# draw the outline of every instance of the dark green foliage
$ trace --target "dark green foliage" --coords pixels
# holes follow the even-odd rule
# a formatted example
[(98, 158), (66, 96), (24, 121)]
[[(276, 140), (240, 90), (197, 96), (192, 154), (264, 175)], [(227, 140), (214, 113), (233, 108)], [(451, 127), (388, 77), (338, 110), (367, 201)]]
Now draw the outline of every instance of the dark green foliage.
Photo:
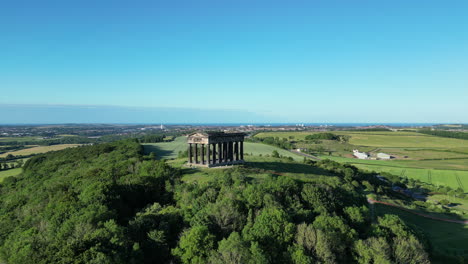
[[(24, 167), (24, 173), (13, 181), (5, 181), (0, 190), (0, 250), (1, 258), (10, 263), (52, 263), (56, 262), (69, 263), (126, 263), (148, 258), (149, 263), (153, 252), (162, 252), (155, 257), (169, 257), (169, 246), (175, 246), (175, 238), (180, 231), (182, 218), (177, 211), (155, 205), (146, 209), (142, 209), (157, 202), (163, 206), (172, 202), (171, 187), (177, 180), (179, 173), (162, 162), (143, 160), (141, 146), (132, 140), (113, 143), (75, 148), (37, 156), (27, 161)], [(152, 224), (143, 225), (148, 218), (152, 218)]]
[(340, 136), (335, 134), (326, 132), (327, 133), (318, 133), (310, 135), (308, 135), (304, 138), (307, 140), (340, 140)]
[(261, 263), (427, 263), (427, 256), (420, 238), (397, 217), (389, 216), (378, 219), (378, 223), (371, 223), (367, 202), (361, 188), (365, 185), (382, 187), (373, 175), (362, 174), (354, 167), (326, 160), (308, 164), (286, 163), (298, 169), (309, 169), (322, 174), (313, 182), (304, 182), (285, 176), (272, 175), (257, 179), (245, 177), (254, 169), (241, 167), (221, 170), (215, 179), (207, 182), (184, 183), (179, 181), (180, 171), (169, 166), (163, 161), (155, 161), (154, 157), (142, 155), (142, 149), (137, 139), (75, 148), (36, 156), (27, 161), (22, 175), (5, 179), (0, 188), (0, 258), (8, 263), (244, 263), (252, 264)]
[(281, 139), (278, 137), (267, 137), (263, 138), (255, 138), (265, 144), (276, 146), (283, 149), (290, 149), (294, 146), (285, 138)]

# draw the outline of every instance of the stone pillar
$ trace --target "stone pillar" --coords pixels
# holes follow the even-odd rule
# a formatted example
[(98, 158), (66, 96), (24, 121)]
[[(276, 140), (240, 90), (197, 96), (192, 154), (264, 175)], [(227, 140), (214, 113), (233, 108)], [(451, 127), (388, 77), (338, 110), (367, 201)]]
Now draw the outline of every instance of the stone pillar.
[(212, 144), (213, 148), (212, 159), (212, 164), (215, 164), (216, 162), (216, 144)]
[(210, 144), (207, 144), (206, 147), (206, 164), (209, 165), (210, 163)]
[(234, 153), (233, 143), (231, 140), (229, 143), (229, 151), (230, 149), (229, 154), (229, 161), (231, 162), (233, 161)]
[(223, 162), (222, 157), (223, 150), (222, 145), (222, 143), (218, 143), (218, 163), (222, 163)]
[(240, 159), (243, 160), (244, 160), (244, 154), (243, 145), (243, 141), (240, 141)]
[(227, 142), (223, 142), (223, 160), (224, 162), (228, 162), (228, 144)]
[(189, 159), (189, 163), (193, 163), (192, 150), (192, 145), (193, 144), (189, 143), (188, 152)]
[(195, 143), (195, 163), (198, 164), (198, 154), (199, 156), (198, 151), (198, 144)]
[(201, 144), (201, 164), (204, 164), (205, 162), (205, 144)]
[(229, 142), (224, 143), (226, 144), (226, 157), (225, 161), (228, 162), (229, 162), (230, 158), (230, 149)]
[(234, 149), (235, 153), (235, 160), (238, 161), (239, 159), (239, 141), (238, 143), (236, 140)]

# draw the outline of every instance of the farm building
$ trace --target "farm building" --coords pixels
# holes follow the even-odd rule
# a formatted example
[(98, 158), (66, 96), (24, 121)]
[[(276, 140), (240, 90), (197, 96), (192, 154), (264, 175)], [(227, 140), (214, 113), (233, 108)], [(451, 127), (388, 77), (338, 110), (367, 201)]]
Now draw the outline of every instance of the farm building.
[(384, 153), (378, 153), (377, 156), (377, 158), (382, 159), (391, 159), (392, 157), (391, 155)]
[(363, 152), (359, 152), (359, 151), (355, 149), (354, 151), (353, 149), (353, 154), (356, 158), (361, 159), (369, 159), (369, 155), (367, 153)]

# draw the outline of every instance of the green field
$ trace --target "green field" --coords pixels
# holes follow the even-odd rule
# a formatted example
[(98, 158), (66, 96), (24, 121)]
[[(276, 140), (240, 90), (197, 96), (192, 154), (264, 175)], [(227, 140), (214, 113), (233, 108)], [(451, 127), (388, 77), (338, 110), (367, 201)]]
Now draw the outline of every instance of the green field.
[(466, 191), (468, 191), (468, 171), (462, 170), (448, 170), (434, 169), (416, 168), (408, 167), (407, 164), (393, 163), (387, 161), (367, 160), (361, 160), (357, 159), (327, 156), (321, 156), (321, 158), (328, 158), (343, 163), (351, 164), (361, 169), (379, 172), (387, 172), (398, 176), (416, 179), (437, 186), (443, 185), (444, 186), (448, 186), (455, 189), (460, 187)]
[[(404, 147), (409, 148), (444, 148), (442, 149), (453, 148), (468, 147), (468, 140), (445, 138), (422, 134), (415, 132), (390, 132), (392, 131), (384, 132), (338, 131), (331, 131), (331, 133), (339, 135), (346, 135), (351, 137), (349, 143), (355, 145), (377, 147), (396, 148), (400, 148)], [(315, 134), (321, 132), (263, 132), (254, 136), (259, 138), (270, 137), (288, 138), (292, 135), (295, 140), (304, 140), (307, 135)]]
[[(314, 182), (327, 183), (332, 186), (338, 186), (340, 182), (339, 178), (332, 174), (322, 169), (308, 165), (295, 161), (291, 161), (284, 158), (277, 158), (262, 156), (252, 156), (245, 156), (246, 164), (241, 167), (233, 167), (234, 171), (233, 174), (238, 173), (245, 177), (246, 177), (256, 180), (261, 180), (267, 177), (281, 175), (291, 177), (291, 178), (307, 182)], [(230, 170), (230, 167), (206, 168), (203, 167), (191, 168), (184, 166), (186, 159), (174, 159), (167, 162), (173, 166), (181, 169), (184, 175), (182, 180), (186, 182), (206, 182), (216, 178), (222, 177), (226, 169)]]
[(3, 171), (0, 171), (0, 183), (3, 182), (4, 178), (12, 176), (16, 176), (20, 174), (22, 171), (22, 169), (20, 168), (14, 168), (16, 169), (11, 169)]
[(186, 137), (177, 137), (172, 141), (168, 142), (148, 143), (142, 144), (144, 148), (144, 152), (147, 154), (153, 152), (155, 153), (157, 158), (160, 159), (170, 159), (177, 158), (179, 151), (183, 151), (187, 150), (187, 148)]
[[(349, 140), (345, 143), (331, 140), (321, 140), (317, 143), (304, 140), (306, 136), (321, 132), (265, 132), (257, 134), (255, 138), (274, 137), (284, 138), (295, 142), (295, 147), (305, 148), (322, 158), (328, 158), (340, 162), (352, 164), (362, 169), (379, 172), (387, 172), (404, 177), (416, 179), (436, 185), (445, 185), (454, 188), (461, 187), (468, 192), (468, 140), (445, 138), (422, 134), (415, 132), (400, 131), (396, 132), (388, 131), (377, 132), (347, 131), (331, 131), (331, 133), (348, 136)], [(357, 149), (374, 154), (381, 152), (390, 154), (397, 158), (390, 160), (360, 160), (352, 157), (352, 149)], [(324, 156), (325, 153), (331, 153), (331, 156)], [(320, 148), (322, 149), (321, 153), (316, 151)]]
[[(143, 144), (144, 150), (146, 154), (154, 152), (159, 159), (170, 159), (177, 158), (179, 151), (183, 151), (187, 150), (186, 137), (177, 137), (174, 141), (168, 142), (151, 143)], [(244, 142), (244, 153), (248, 155), (252, 155), (257, 156), (261, 154), (262, 156), (267, 155), (271, 155), (275, 149), (280, 155), (290, 157), (298, 161), (302, 161), (303, 157), (299, 155), (290, 152), (276, 147), (260, 143)]]
[(43, 139), (39, 137), (0, 137), (0, 142), (10, 142), (14, 141), (18, 142), (33, 141), (39, 141)]
[(439, 221), (426, 218), (406, 212), (397, 208), (379, 204), (375, 204), (376, 215), (391, 214), (395, 214), (399, 216), (408, 224), (417, 230), (421, 230), (427, 237), (430, 241), (435, 255), (434, 257), (435, 263), (461, 263), (454, 260), (450, 261), (445, 256), (457, 256), (460, 258), (468, 259), (468, 226), (460, 224)]

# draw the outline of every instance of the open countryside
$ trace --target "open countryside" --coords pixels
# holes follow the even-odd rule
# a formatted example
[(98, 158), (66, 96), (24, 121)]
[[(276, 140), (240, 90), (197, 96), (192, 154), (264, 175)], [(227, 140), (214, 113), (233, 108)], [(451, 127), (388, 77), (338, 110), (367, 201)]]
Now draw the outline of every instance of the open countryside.
[[(316, 143), (305, 140), (305, 136), (321, 132), (262, 132), (254, 136), (260, 139), (272, 137), (293, 142), (297, 145), (324, 159), (330, 159), (350, 164), (369, 171), (386, 172), (403, 177), (418, 179), (429, 184), (440, 185), (446, 184), (453, 188), (462, 188), (468, 191), (468, 140), (446, 138), (422, 134), (415, 132), (399, 131), (395, 132), (387, 131), (373, 131), (369, 132), (355, 131), (332, 131), (333, 134), (349, 137), (347, 142), (339, 142), (328, 140), (322, 140)], [(372, 153), (385, 152), (397, 158), (389, 160), (365, 160), (352, 157), (353, 148)]]

